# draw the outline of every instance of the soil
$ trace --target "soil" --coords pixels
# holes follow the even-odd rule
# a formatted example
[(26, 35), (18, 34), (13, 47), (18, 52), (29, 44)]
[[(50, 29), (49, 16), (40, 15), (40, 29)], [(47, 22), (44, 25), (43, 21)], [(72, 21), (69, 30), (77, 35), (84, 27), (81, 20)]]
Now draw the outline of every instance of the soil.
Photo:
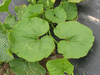
[(1, 63), (0, 71), (0, 75), (16, 75), (11, 71), (13, 70), (9, 69), (9, 64), (7, 63), (3, 63), (2, 65)]

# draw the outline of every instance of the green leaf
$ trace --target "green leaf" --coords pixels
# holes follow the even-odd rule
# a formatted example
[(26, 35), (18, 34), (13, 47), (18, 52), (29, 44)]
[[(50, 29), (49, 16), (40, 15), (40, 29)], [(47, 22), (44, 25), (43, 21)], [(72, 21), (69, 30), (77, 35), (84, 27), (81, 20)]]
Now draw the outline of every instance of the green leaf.
[(44, 35), (49, 29), (49, 24), (47, 23), (48, 22), (37, 17), (33, 17), (35, 18), (28, 19), (24, 19), (17, 23), (17, 24), (14, 28), (10, 35), (10, 39), (11, 47), (10, 47), (12, 52), (16, 53), (18, 56), (23, 58), (27, 60), (28, 61), (33, 62), (38, 61), (44, 58), (46, 58), (50, 55), (53, 50), (55, 46), (54, 41), (53, 43), (53, 38), (47, 35), (42, 37), (42, 35)]
[(2, 63), (4, 63), (0, 61), (0, 68)]
[(41, 14), (43, 11), (43, 5), (42, 4), (38, 4), (32, 5), (30, 3), (29, 7), (28, 7), (30, 12), (32, 13), (36, 13)]
[(0, 23), (0, 61), (5, 62), (7, 62), (13, 59), (13, 56), (12, 56), (8, 54), (9, 46), (8, 38), (8, 34), (7, 30), (4, 29), (6, 28), (4, 28), (2, 23)]
[(66, 16), (66, 20), (72, 20), (76, 18), (77, 14), (77, 7), (75, 3), (70, 3), (66, 1), (62, 2), (62, 3), (59, 7), (63, 8), (65, 10), (67, 18)]
[(11, 25), (4, 23), (3, 24), (4, 28), (7, 30), (11, 30), (13, 28), (9, 26)]
[(65, 21), (66, 17), (66, 13), (63, 8), (59, 7), (56, 7), (54, 10), (52, 9), (47, 10), (45, 14), (46, 18), (53, 22), (54, 23), (66, 22)]
[(36, 0), (27, 0), (28, 2), (32, 4), (36, 4)]
[(3, 0), (3, 4), (0, 5), (0, 12), (8, 12), (9, 14), (8, 10), (9, 4), (10, 4), (12, 0)]
[(27, 9), (27, 10), (23, 16), (22, 19), (30, 18), (31, 17), (35, 17), (42, 13), (43, 11), (43, 5), (42, 4), (38, 4), (32, 5), (30, 4)]
[(10, 67), (13, 72), (17, 75), (45, 75), (46, 72), (44, 68), (40, 65), (39, 66), (39, 62), (28, 62), (24, 61), (21, 59), (19, 59), (15, 58), (15, 59), (9, 62)]
[(77, 3), (81, 2), (82, 1), (84, 0), (68, 0), (68, 2)]
[(66, 73), (71, 75), (73, 73), (74, 67), (69, 61), (64, 58), (62, 59), (49, 60), (46, 65), (48, 70), (50, 74), (51, 75), (66, 75), (63, 73), (67, 72)]
[(46, 9), (51, 8), (53, 8), (55, 1), (56, 0), (39, 0), (38, 3), (43, 4)]
[(27, 10), (27, 6), (24, 4), (20, 6), (15, 6), (15, 9), (14, 7), (18, 20), (21, 20), (23, 15), (26, 11)]
[(65, 56), (63, 57), (70, 58), (79, 58), (85, 56), (86, 56), (93, 44), (94, 38), (92, 30), (82, 24), (78, 23), (80, 22), (74, 21), (71, 21), (63, 23), (58, 24), (58, 25), (54, 30), (55, 35), (64, 40), (61, 40), (58, 44), (58, 52), (63, 54)]
[(22, 19), (26, 19), (31, 17), (30, 16), (36, 17), (37, 15), (30, 12), (28, 7), (26, 11), (23, 15), (22, 18)]
[(55, 3), (56, 0), (51, 0), (52, 3)]
[[(4, 23), (8, 24), (12, 29), (16, 24), (17, 22), (15, 17), (16, 16), (11, 15), (7, 16), (4, 22)], [(7, 26), (7, 25), (6, 24), (6, 26)]]

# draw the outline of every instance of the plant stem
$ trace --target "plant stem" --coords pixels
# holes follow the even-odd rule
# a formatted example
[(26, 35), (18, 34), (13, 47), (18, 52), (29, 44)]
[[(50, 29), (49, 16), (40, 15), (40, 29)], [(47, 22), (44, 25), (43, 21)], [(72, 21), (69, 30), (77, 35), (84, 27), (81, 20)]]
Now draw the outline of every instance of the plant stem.
[(74, 75), (74, 73), (71, 74)]
[(52, 36), (50, 30), (48, 31), (50, 36)]
[[(54, 42), (57, 44), (59, 43), (53, 38)], [(50, 30), (48, 31), (50, 36), (52, 37)]]
[(8, 14), (11, 15), (9, 11), (8, 10)]
[(34, 4), (36, 4), (36, 0), (34, 0)]
[(45, 10), (43, 8), (43, 15), (42, 13), (43, 16), (44, 21), (45, 19)]
[(54, 30), (54, 28), (55, 28), (53, 24), (54, 23), (50, 23)]

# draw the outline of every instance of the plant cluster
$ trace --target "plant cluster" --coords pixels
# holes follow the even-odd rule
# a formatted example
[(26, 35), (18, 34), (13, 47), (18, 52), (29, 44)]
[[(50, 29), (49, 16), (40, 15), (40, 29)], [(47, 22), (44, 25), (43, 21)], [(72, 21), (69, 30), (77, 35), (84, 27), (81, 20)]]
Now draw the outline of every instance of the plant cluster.
[[(45, 75), (46, 71), (39, 63), (38, 61), (43, 60), (41, 59), (50, 57), (51, 53), (54, 53), (55, 51), (64, 56), (65, 57), (61, 59), (49, 60), (46, 64), (47, 68), (50, 74), (51, 75), (64, 75), (64, 73), (66, 73), (70, 75), (74, 75), (73, 70), (74, 70), (74, 66), (67, 60), (73, 58), (78, 59), (81, 57), (82, 57), (86, 56), (93, 44), (94, 38), (92, 30), (84, 25), (76, 21), (77, 17), (77, 8), (76, 3), (78, 3), (83, 0), (61, 0), (61, 1), (59, 5), (60, 6), (54, 7), (54, 2), (55, 4), (56, 0), (37, 0), (39, 1), (33, 0), (29, 0), (27, 1), (31, 3), (27, 6), (25, 4), (20, 6), (15, 6), (15, 9), (14, 7), (17, 16), (17, 20), (15, 17), (15, 16), (10, 14), (8, 10), (8, 7), (10, 3), (12, 0), (3, 0), (3, 4), (0, 5), (0, 12), (8, 12), (9, 14), (6, 18), (3, 24), (0, 21), (0, 62), (9, 62), (10, 67), (15, 74), (18, 75)], [(14, 58), (13, 53), (15, 53), (19, 58)], [(59, 40), (55, 39), (54, 36), (55, 36), (60, 39)], [(58, 53), (54, 54), (55, 55)], [(57, 51), (56, 49), (57, 47)]]

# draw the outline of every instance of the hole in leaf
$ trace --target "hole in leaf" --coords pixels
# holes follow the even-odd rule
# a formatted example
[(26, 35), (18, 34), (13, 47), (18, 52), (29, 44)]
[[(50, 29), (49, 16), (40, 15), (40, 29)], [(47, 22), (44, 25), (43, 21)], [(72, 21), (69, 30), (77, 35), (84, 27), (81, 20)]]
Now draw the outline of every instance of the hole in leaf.
[(59, 6), (59, 5), (61, 1), (62, 0), (56, 0), (54, 4), (55, 7)]
[(14, 53), (13, 54), (14, 58), (21, 58), (19, 57)]
[(65, 72), (64, 73), (65, 75), (69, 75)]

